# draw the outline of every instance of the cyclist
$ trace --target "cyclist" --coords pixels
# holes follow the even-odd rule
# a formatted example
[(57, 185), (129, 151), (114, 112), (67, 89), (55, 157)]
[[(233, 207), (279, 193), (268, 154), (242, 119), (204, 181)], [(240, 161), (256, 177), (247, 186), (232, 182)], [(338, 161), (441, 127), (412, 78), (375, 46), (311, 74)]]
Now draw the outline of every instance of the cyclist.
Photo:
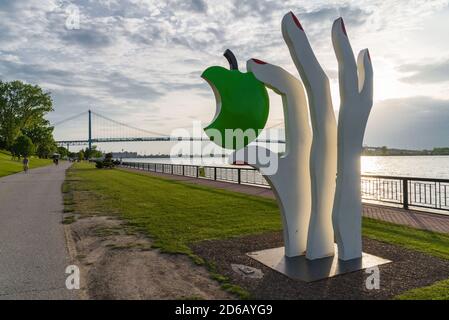
[(25, 156), (23, 159), (23, 168), (25, 173), (27, 173), (27, 172), (29, 168), (29, 159)]

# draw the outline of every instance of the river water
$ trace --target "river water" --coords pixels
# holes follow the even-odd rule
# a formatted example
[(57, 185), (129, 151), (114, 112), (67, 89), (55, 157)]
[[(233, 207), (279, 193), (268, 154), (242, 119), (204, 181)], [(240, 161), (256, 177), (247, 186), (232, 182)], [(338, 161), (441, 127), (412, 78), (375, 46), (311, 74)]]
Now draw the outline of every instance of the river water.
[[(449, 179), (449, 156), (362, 156), (361, 166), (362, 174), (367, 174), (393, 176), (406, 176), (411, 177), (434, 178)], [(133, 158), (131, 159), (123, 159), (123, 161), (153, 163), (178, 163), (201, 165), (224, 166), (230, 166), (226, 163), (226, 159), (216, 158), (172, 159), (150, 158)]]

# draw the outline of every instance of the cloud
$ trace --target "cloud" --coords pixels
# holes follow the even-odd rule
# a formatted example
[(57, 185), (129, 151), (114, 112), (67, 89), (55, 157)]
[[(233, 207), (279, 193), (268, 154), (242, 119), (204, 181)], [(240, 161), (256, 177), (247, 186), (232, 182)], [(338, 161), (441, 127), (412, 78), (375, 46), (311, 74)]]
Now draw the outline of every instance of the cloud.
[(187, 1), (181, 0), (183, 1), (176, 1), (172, 4), (171, 2), (170, 5), (175, 7), (178, 6), (178, 8), (190, 11), (198, 12), (202, 13), (206, 12), (208, 8), (207, 3), (203, 0), (195, 0)]
[(124, 75), (118, 72), (112, 72), (103, 79), (94, 81), (95, 85), (100, 88), (105, 88), (108, 94), (114, 97), (121, 98), (129, 100), (136, 100), (144, 102), (149, 102), (155, 100), (162, 95), (158, 90), (154, 89), (150, 83), (142, 81), (137, 80)]
[(405, 73), (411, 73), (411, 75), (401, 78), (401, 81), (408, 83), (428, 83), (449, 82), (449, 60), (446, 60), (435, 63), (425, 64), (407, 64), (403, 65), (398, 68), (399, 71)]
[(243, 0), (238, 1), (233, 2), (232, 12), (235, 18), (245, 18), (253, 16), (263, 19), (271, 15), (276, 12), (281, 10), (285, 10), (287, 3), (280, 1), (272, 1), (274, 0), (266, 1), (259, 1)]
[(353, 27), (363, 25), (373, 12), (370, 10), (350, 5), (346, 5), (341, 7), (333, 6), (325, 7), (314, 10), (310, 12), (305, 13), (305, 19), (311, 24), (319, 24), (323, 21), (332, 21), (341, 16), (345, 19), (345, 22)]
[(69, 44), (75, 44), (90, 48), (97, 48), (109, 46), (112, 42), (112, 37), (97, 30), (93, 29), (81, 29), (77, 30), (66, 30), (61, 32), (60, 36), (62, 40)]
[(431, 149), (434, 147), (449, 146), (449, 100), (434, 99), (434, 98), (422, 96), (384, 100), (374, 105), (369, 119), (365, 136), (364, 144), (370, 146), (384, 146), (417, 149)]
[(64, 70), (53, 69), (48, 67), (32, 64), (26, 64), (0, 59), (0, 77), (9, 81), (17, 79), (31, 83), (38, 83), (40, 82), (51, 83), (63, 86), (71, 86), (75, 84), (75, 74)]
[[(9, 80), (17, 79), (41, 85), (53, 93), (55, 110), (51, 117), (56, 119), (80, 112), (89, 107), (119, 120), (136, 124), (151, 120), (151, 127), (156, 126), (159, 118), (164, 131), (169, 131), (180, 124), (204, 117), (210, 104), (211, 111), (215, 103), (211, 89), (200, 77), (202, 71), (210, 65), (228, 66), (222, 54), (227, 47), (233, 50), (243, 71), (247, 59), (254, 57), (280, 65), (297, 75), (280, 30), (281, 16), (290, 11), (295, 12), (302, 23), (320, 61), (334, 84), (337, 77), (337, 65), (331, 44), (330, 29), (333, 21), (340, 16), (344, 17), (355, 51), (375, 43), (373, 56), (390, 70), (396, 70), (397, 64), (407, 52), (392, 53), (381, 45), (396, 38), (404, 38), (403, 32), (421, 27), (421, 20), (447, 6), (448, 0), (415, 0), (411, 6), (407, 1), (353, 0), (330, 1), (272, 0), (255, 1), (249, 0), (196, 0), (190, 1), (180, 0), (158, 1), (130, 0), (99, 1), (83, 0), (1, 0), (0, 8), (0, 77)], [(382, 117), (381, 112), (391, 114), (392, 110), (408, 110), (412, 104), (430, 112), (432, 117), (445, 117), (432, 111), (435, 105), (440, 106), (444, 115), (444, 100), (420, 97), (407, 100), (391, 100), (379, 102), (374, 109), (370, 126), (378, 130), (376, 135), (371, 128), (366, 140), (378, 144), (405, 143), (400, 130), (387, 135), (378, 132), (394, 131), (394, 122)], [(406, 82), (432, 83), (446, 81), (448, 62), (442, 59), (440, 64), (405, 65), (400, 68)], [(70, 3), (79, 7), (81, 30), (67, 30), (65, 24), (67, 17), (66, 8)], [(410, 124), (422, 127), (420, 119), (404, 117), (398, 127), (403, 129)], [(423, 131), (422, 137), (431, 137), (430, 132)], [(435, 136), (435, 144), (445, 142)], [(379, 67), (374, 73), (383, 77)]]
[(9, 0), (5, 0), (0, 2), (0, 11), (3, 11), (8, 12), (11, 10), (19, 8), (20, 4), (20, 2), (19, 1)]
[(57, 85), (66, 89), (83, 88), (93, 88), (99, 94), (103, 92), (116, 98), (121, 98), (129, 100), (148, 101), (153, 101), (162, 95), (159, 91), (154, 88), (152, 84), (131, 78), (117, 71), (99, 74), (98, 77), (90, 78), (83, 77), (79, 72), (49, 68), (43, 65), (25, 64), (2, 60), (0, 60), (0, 74), (4, 75), (8, 75), (7, 80), (20, 79), (30, 83), (36, 83), (38, 82)]

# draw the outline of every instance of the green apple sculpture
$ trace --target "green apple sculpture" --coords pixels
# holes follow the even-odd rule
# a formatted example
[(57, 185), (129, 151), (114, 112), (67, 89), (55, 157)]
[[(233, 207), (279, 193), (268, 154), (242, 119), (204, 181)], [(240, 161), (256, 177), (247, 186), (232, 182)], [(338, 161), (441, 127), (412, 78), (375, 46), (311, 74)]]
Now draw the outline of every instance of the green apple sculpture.
[[(236, 58), (230, 50), (226, 50), (224, 54), (230, 65), (230, 70), (219, 66), (213, 66), (206, 69), (203, 73), (201, 77), (207, 81), (212, 88), (214, 92), (216, 100), (216, 114), (211, 124), (207, 126), (204, 130), (211, 140), (221, 147), (229, 149), (239, 149), (244, 147), (251, 142), (256, 139), (260, 132), (265, 127), (269, 112), (269, 99), (267, 91), (263, 83), (256, 79), (252, 72), (243, 73), (238, 70), (238, 66)], [(243, 132), (243, 139), (237, 140), (239, 133)], [(248, 129), (253, 130), (250, 134), (246, 134)]]

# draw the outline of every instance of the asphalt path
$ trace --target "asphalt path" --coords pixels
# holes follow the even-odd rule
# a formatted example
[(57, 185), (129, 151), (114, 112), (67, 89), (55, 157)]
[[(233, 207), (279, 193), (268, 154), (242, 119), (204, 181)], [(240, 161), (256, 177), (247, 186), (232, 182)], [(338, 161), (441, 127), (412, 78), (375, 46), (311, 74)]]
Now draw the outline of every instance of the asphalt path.
[(59, 166), (52, 165), (31, 170), (0, 178), (0, 300), (11, 299), (77, 299), (76, 290), (68, 290), (65, 283), (68, 276), (65, 272), (70, 263), (62, 221), (63, 201), (61, 186), (65, 177), (65, 171), (71, 164), (67, 162), (60, 162)]

